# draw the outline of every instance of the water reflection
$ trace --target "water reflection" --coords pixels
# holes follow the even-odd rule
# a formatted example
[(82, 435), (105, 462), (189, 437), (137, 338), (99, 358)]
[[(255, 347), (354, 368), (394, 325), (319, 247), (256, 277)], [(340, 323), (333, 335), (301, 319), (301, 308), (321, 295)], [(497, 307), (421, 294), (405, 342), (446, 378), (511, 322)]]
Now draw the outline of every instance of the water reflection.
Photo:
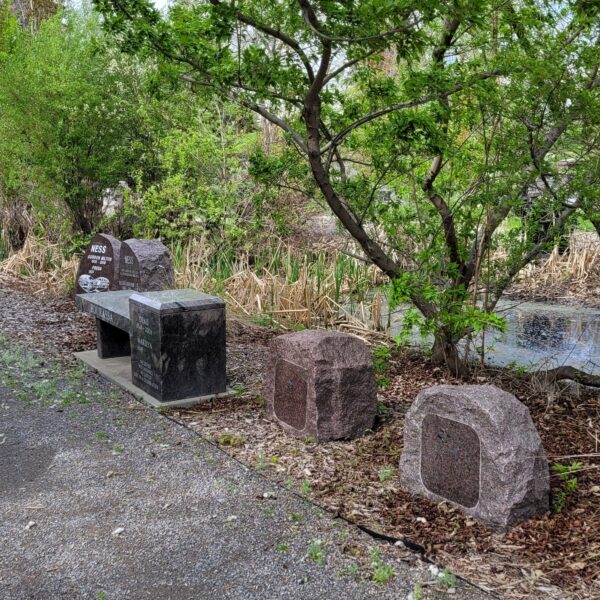
[(578, 307), (533, 303), (517, 304), (504, 302), (498, 307), (506, 316), (508, 323), (508, 331), (504, 334), (497, 334), (486, 345), (491, 361), (497, 364), (506, 364), (514, 361), (525, 366), (530, 366), (549, 362), (558, 365), (564, 364), (591, 370), (600, 368), (600, 311)]
[(528, 314), (517, 310), (517, 316), (514, 320), (515, 326), (515, 344), (521, 347), (548, 351), (560, 349), (564, 349), (565, 343), (568, 338), (566, 329), (569, 321), (563, 316), (550, 316), (546, 314)]
[[(600, 310), (569, 306), (540, 303), (524, 303), (501, 301), (496, 310), (507, 319), (507, 333), (487, 333), (484, 339), (476, 340), (476, 345), (480, 345), (484, 340), (486, 361), (499, 365), (515, 364), (530, 368), (569, 365), (592, 372), (600, 372)], [(384, 306), (382, 312), (382, 325), (387, 327), (389, 318), (392, 336), (398, 335), (402, 329), (402, 320), (407, 308), (401, 308), (389, 314)], [(416, 345), (421, 345), (430, 341), (420, 339), (416, 331), (413, 340)], [(350, 308), (356, 317), (360, 316)]]

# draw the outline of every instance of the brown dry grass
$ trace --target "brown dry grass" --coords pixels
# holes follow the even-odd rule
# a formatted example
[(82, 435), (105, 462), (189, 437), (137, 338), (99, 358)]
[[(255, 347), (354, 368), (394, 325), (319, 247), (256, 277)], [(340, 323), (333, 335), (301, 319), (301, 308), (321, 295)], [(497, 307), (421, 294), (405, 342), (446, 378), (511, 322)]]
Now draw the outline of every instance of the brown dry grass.
[(562, 254), (555, 248), (550, 255), (541, 260), (529, 265), (521, 271), (517, 281), (510, 290), (512, 295), (529, 299), (586, 304), (600, 307), (600, 240), (596, 233), (575, 232), (571, 237), (568, 251)]
[(11, 253), (8, 258), (0, 263), (0, 282), (13, 282), (27, 278), (29, 289), (34, 289), (36, 294), (43, 294), (55, 296), (60, 296), (72, 289), (79, 261), (76, 257), (65, 259), (59, 244), (37, 238), (29, 234), (21, 250)]
[[(277, 249), (281, 257), (277, 263), (258, 269), (252, 268), (250, 254), (244, 253), (232, 264), (227, 265), (233, 274), (222, 280), (208, 266), (212, 250), (206, 240), (198, 239), (186, 247), (182, 255), (177, 259), (176, 282), (178, 287), (198, 289), (221, 296), (232, 311), (257, 320), (262, 324), (276, 325), (284, 331), (307, 327), (327, 327), (340, 329), (366, 338), (384, 340), (386, 335), (370, 328), (369, 323), (380, 323), (382, 296), (379, 292), (354, 304), (352, 315), (335, 298), (348, 297), (359, 288), (364, 292), (381, 284), (382, 276), (374, 266), (367, 265), (334, 249), (328, 248), (315, 253), (291, 247), (281, 243)], [(78, 258), (64, 259), (59, 244), (36, 238), (30, 235), (22, 248), (0, 263), (0, 281), (19, 288), (19, 282), (37, 294), (58, 297), (72, 293), (78, 265)], [(317, 255), (323, 267), (317, 271), (311, 261)], [(289, 275), (290, 265), (295, 261), (297, 271), (292, 279)], [(341, 274), (336, 269), (343, 262), (346, 270)]]
[[(363, 291), (377, 287), (385, 280), (375, 267), (345, 255), (339, 249), (329, 248), (309, 251), (292, 247), (281, 242), (275, 248), (283, 258), (276, 264), (255, 268), (249, 253), (242, 253), (230, 267), (231, 275), (221, 280), (207, 267), (212, 249), (206, 240), (199, 239), (187, 246), (177, 262), (176, 277), (178, 287), (190, 287), (223, 296), (227, 304), (236, 312), (278, 325), (284, 330), (316, 326), (335, 327), (364, 335), (381, 322), (382, 297), (380, 293), (365, 298), (355, 305), (351, 314), (340, 306), (340, 298), (349, 297), (359, 288)], [(571, 237), (569, 251), (561, 255), (556, 248), (548, 257), (524, 268), (508, 294), (513, 297), (600, 306), (600, 240), (596, 234), (578, 232)], [(29, 235), (22, 249), (0, 262), (0, 279), (15, 281), (28, 279), (29, 289), (36, 288), (42, 293), (56, 296), (72, 292), (78, 263), (78, 258), (65, 259), (58, 244)], [(294, 260), (297, 268), (294, 278), (290, 277), (289, 266)], [(316, 255), (322, 262), (320, 270), (315, 268)], [(345, 260), (345, 272), (340, 275), (339, 266)]]

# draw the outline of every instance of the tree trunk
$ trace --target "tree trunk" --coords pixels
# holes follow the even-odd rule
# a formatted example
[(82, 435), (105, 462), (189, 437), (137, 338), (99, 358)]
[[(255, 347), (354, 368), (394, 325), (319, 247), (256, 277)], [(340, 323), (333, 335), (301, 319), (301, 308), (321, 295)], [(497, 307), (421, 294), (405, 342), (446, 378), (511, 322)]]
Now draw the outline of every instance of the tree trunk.
[(467, 362), (461, 358), (457, 344), (452, 339), (449, 335), (442, 332), (436, 335), (432, 349), (432, 359), (435, 364), (447, 366), (453, 375), (459, 378), (466, 378), (469, 374), (469, 368)]
[(599, 237), (600, 237), (600, 217), (597, 218), (593, 217), (589, 217), (591, 221), (594, 226)]

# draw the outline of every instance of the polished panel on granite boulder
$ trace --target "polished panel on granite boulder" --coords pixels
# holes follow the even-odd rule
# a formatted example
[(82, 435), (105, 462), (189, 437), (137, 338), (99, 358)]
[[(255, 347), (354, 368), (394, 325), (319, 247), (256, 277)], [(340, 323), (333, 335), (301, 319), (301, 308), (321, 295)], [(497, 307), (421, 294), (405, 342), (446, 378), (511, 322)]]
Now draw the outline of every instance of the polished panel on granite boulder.
[(121, 250), (119, 272), (119, 288), (138, 291), (153, 291), (168, 290), (175, 287), (174, 268), (169, 250), (158, 240), (130, 239), (122, 243)]
[(195, 396), (206, 396), (226, 392), (225, 313), (225, 305), (221, 299), (189, 289), (156, 292), (134, 293), (130, 298), (132, 383), (157, 399), (164, 402)]
[(548, 465), (540, 438), (527, 408), (512, 395), (492, 385), (440, 385), (423, 390), (414, 401), (405, 418), (404, 447), (400, 462), (401, 478), (404, 487), (435, 502), (448, 501), (478, 521), (491, 527), (505, 529), (522, 520), (543, 514), (549, 507), (549, 480)]
[(76, 276), (76, 293), (93, 293), (118, 290), (120, 252), (121, 242), (112, 236), (107, 234), (98, 233), (92, 239), (81, 259)]
[(339, 332), (307, 330), (279, 336), (271, 341), (270, 355), (265, 382), (265, 394), (268, 417), (275, 421), (287, 432), (298, 437), (310, 437), (319, 442), (357, 437), (372, 427), (375, 415), (377, 391), (371, 354), (365, 343), (357, 337)]

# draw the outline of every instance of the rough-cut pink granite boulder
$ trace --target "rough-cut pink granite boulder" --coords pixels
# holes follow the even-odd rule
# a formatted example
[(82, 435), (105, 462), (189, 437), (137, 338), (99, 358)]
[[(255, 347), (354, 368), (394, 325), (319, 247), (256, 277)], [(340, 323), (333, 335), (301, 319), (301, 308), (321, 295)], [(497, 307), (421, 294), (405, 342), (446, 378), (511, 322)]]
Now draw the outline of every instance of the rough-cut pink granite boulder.
[(121, 244), (119, 271), (119, 289), (129, 289), (137, 291), (161, 291), (175, 288), (175, 275), (170, 252), (159, 240), (129, 239)]
[(549, 480), (548, 465), (540, 438), (526, 406), (509, 393), (490, 385), (441, 385), (422, 390), (405, 417), (404, 448), (400, 463), (401, 479), (405, 487), (436, 502), (449, 501), (478, 521), (495, 528), (505, 529), (520, 521), (546, 512), (549, 507)]
[(376, 385), (371, 355), (365, 343), (353, 335), (335, 332), (307, 330), (279, 336), (271, 342), (269, 363), (265, 383), (267, 414), (287, 432), (297, 437), (311, 437), (320, 442), (358, 437), (373, 426), (376, 408)]

